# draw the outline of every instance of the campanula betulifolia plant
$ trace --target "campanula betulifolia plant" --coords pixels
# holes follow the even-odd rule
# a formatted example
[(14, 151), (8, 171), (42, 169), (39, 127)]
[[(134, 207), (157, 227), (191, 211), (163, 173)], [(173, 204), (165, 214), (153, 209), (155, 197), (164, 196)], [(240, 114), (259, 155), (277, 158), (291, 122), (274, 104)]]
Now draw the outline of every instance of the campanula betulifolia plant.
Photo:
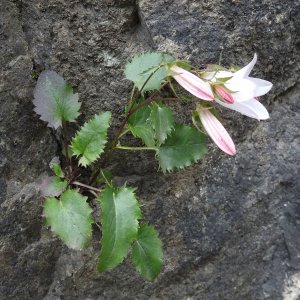
[[(144, 220), (139, 202), (132, 187), (114, 185), (112, 173), (101, 166), (99, 158), (104, 159), (116, 151), (152, 151), (158, 161), (159, 168), (164, 173), (187, 167), (200, 160), (207, 152), (205, 134), (209, 135), (218, 147), (229, 155), (235, 155), (236, 151), (234, 143), (222, 124), (217, 108), (221, 105), (250, 117), (262, 120), (269, 118), (269, 114), (258, 98), (268, 92), (273, 85), (269, 82), (261, 79), (248, 77), (256, 62), (257, 56), (246, 66), (240, 69), (234, 67), (226, 69), (218, 65), (207, 65), (207, 69), (196, 69), (187, 62), (178, 60), (169, 55), (155, 52), (135, 56), (125, 67), (125, 77), (134, 83), (131, 96), (126, 107), (123, 120), (111, 141), (107, 140), (107, 133), (111, 119), (111, 112), (100, 112), (81, 126), (71, 140), (68, 139), (68, 122), (75, 122), (80, 113), (80, 105), (78, 94), (74, 94), (71, 86), (59, 75), (53, 71), (45, 71), (40, 74), (34, 93), (35, 112), (53, 129), (59, 129), (62, 137), (62, 163), (51, 163), (53, 176), (45, 178), (41, 186), (41, 191), (45, 198), (44, 213), (47, 225), (51, 226), (51, 230), (70, 248), (79, 250), (88, 246), (92, 236), (92, 224), (96, 224), (102, 232), (101, 247), (97, 268), (101, 272), (113, 269), (122, 262), (129, 252), (135, 267), (145, 279), (152, 280), (160, 273), (163, 259), (162, 245), (156, 229)], [(176, 122), (171, 109), (167, 104), (171, 101), (193, 101), (195, 109), (191, 112), (192, 126)], [(101, 213), (101, 227), (93, 217), (93, 208), (90, 204), (92, 200), (99, 201)], [(126, 134), (130, 134), (141, 140), (141, 146), (132, 146), (124, 144)]]

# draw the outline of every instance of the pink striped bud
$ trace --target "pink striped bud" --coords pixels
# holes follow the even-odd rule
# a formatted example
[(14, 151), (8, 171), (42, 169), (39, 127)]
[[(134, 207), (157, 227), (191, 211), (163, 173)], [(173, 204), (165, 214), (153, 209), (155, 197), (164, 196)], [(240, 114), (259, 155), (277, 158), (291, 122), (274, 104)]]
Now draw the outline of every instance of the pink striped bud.
[(200, 119), (207, 133), (221, 150), (230, 155), (235, 155), (236, 153), (235, 145), (230, 136), (226, 130), (217, 118), (207, 109), (203, 108), (200, 108), (196, 111), (198, 111)]
[(234, 101), (233, 97), (230, 92), (229, 92), (223, 87), (219, 85), (217, 85), (216, 87), (215, 85), (215, 90), (217, 94), (220, 98), (220, 99), (225, 101), (226, 103), (230, 104), (234, 103)]
[(184, 69), (177, 66), (172, 66), (170, 69), (172, 73), (172, 76), (182, 87), (195, 96), (201, 99), (209, 101), (213, 101), (214, 97), (210, 84), (201, 79), (197, 76), (190, 72)]

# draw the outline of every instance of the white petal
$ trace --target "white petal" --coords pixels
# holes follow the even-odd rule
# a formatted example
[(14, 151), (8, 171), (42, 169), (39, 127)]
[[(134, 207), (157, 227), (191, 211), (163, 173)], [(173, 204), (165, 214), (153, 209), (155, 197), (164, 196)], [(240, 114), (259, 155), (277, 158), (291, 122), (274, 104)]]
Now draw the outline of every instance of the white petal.
[(217, 72), (216, 75), (217, 78), (226, 78), (231, 77), (235, 74), (234, 73), (227, 71), (221, 70)]
[(216, 100), (219, 104), (225, 107), (236, 111), (241, 113), (242, 114), (247, 116), (253, 118), (260, 120), (265, 120), (269, 118), (269, 114), (265, 107), (257, 100), (256, 99), (252, 99), (250, 100), (238, 103), (236, 102), (232, 104), (228, 104), (223, 102), (219, 100)]
[(255, 88), (254, 97), (258, 97), (264, 95), (269, 92), (273, 85), (271, 82), (257, 78), (248, 77), (248, 80), (254, 83), (255, 84)]
[(247, 79), (241, 78), (232, 78), (225, 83), (225, 87), (229, 89), (229, 90), (233, 92), (232, 95), (234, 99), (235, 102), (240, 102), (249, 100), (255, 97), (256, 84), (253, 82)]
[(253, 68), (257, 61), (257, 56), (255, 52), (254, 57), (250, 63), (238, 71), (234, 73), (234, 78), (243, 78), (248, 77)]

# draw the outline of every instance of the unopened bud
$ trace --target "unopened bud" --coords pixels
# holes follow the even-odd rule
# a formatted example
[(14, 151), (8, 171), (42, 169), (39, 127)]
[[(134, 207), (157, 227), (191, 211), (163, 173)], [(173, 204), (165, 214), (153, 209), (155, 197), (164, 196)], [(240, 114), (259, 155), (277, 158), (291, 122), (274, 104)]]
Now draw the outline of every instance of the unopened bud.
[(198, 111), (200, 119), (203, 125), (203, 126), (208, 134), (219, 148), (226, 153), (230, 155), (235, 155), (236, 153), (236, 149), (234, 143), (226, 130), (221, 123), (209, 110), (210, 109), (199, 109)]
[(218, 85), (219, 86), (215, 86), (215, 90), (218, 96), (227, 103), (231, 104), (234, 103), (234, 100), (230, 92), (229, 92), (224, 88), (223, 87)]

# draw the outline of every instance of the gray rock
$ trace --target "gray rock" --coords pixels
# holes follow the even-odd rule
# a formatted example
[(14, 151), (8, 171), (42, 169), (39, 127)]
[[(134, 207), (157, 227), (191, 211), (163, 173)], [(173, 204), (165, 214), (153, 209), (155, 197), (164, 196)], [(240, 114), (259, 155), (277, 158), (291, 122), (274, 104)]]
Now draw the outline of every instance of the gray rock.
[[(300, 185), (300, 160), (299, 139), (300, 105), (299, 66), (300, 43), (299, 32), (300, 9), (298, 1), (233, 1), (159, 0), (155, 1), (111, 0), (64, 1), (2, 0), (0, 8), (0, 234), (0, 299), (209, 299), (299, 299), (300, 295)], [(165, 264), (162, 273), (154, 283), (146, 283), (135, 272), (128, 258), (118, 269), (100, 275), (96, 269), (100, 233), (95, 227), (92, 245), (83, 252), (70, 251), (43, 226), (42, 201), (37, 186), (42, 174), (48, 171), (48, 164), (59, 152), (58, 137), (33, 112), (32, 95), (37, 75), (44, 69), (54, 69), (73, 85), (82, 102), (82, 121), (98, 111), (112, 110), (114, 127), (118, 125), (130, 90), (130, 84), (123, 80), (123, 67), (130, 56), (150, 48), (156, 48), (187, 59), (198, 65), (217, 61), (223, 50), (223, 65), (234, 63), (242, 66), (250, 60), (254, 52), (258, 52), (259, 60), (254, 74), (274, 82), (274, 88), (270, 96), (262, 98), (272, 118), (264, 122), (257, 122), (232, 112), (224, 111), (226, 126), (236, 141), (238, 153), (234, 158), (228, 157), (211, 144), (209, 155), (200, 163), (183, 171), (165, 175), (156, 172), (157, 165), (151, 153), (117, 153), (109, 163), (118, 182), (126, 182), (137, 187), (145, 218), (156, 225), (164, 244)], [(182, 121), (190, 122), (189, 106), (175, 106)]]

